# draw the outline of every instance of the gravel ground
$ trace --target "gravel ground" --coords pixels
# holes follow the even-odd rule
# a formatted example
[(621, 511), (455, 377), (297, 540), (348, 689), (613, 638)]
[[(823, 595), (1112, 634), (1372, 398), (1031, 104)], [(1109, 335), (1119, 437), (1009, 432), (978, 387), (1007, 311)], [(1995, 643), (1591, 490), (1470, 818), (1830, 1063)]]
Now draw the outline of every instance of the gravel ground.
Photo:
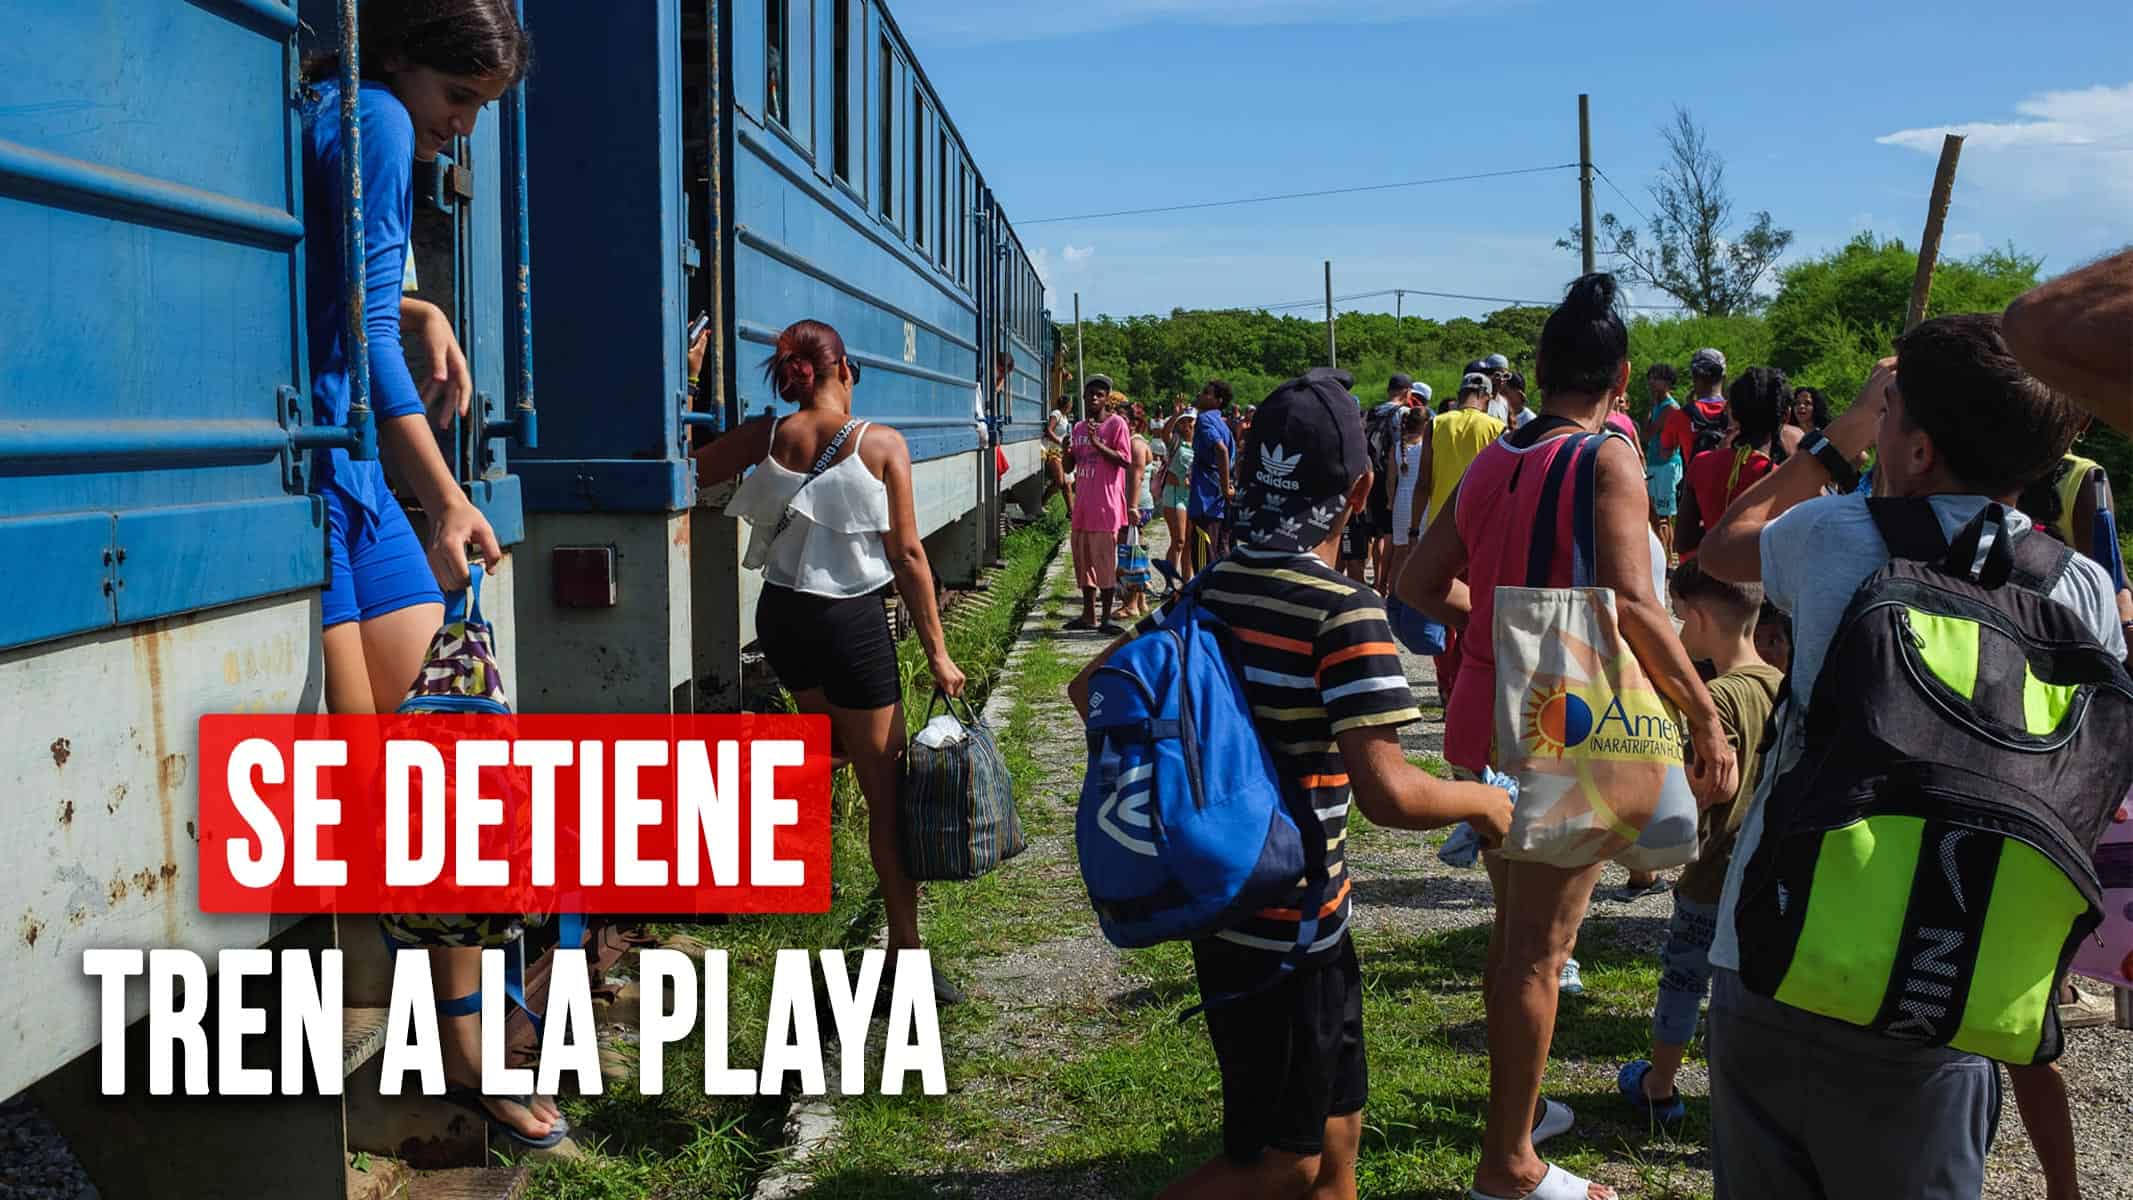
[[(970, 966), (967, 984), (1000, 1015), (983, 1035), (989, 1050), (1013, 1055), (1072, 1054), (1079, 1038), (1098, 1026), (1105, 1003), (1139, 984), (1093, 928), (1048, 940)], [(1351, 847), (1358, 932), (1409, 934), (1445, 931), (1486, 923), (1493, 913), (1489, 889), (1481, 871), (1448, 869), (1434, 857), (1439, 838), (1373, 837)], [(2133, 1198), (2133, 1034), (2107, 1029), (2074, 1032), (2062, 1064), (2073, 1100), (2086, 1198)], [(1119, 1194), (1093, 1169), (1046, 1172), (1006, 1169), (1011, 1147), (961, 1147), (958, 1155), (980, 1167), (928, 1179), (935, 1191), (991, 1200), (1104, 1200)], [(1588, 914), (1585, 935), (1656, 953), (1672, 906), (1669, 893), (1623, 899), (1624, 871), (1609, 867)], [(1039, 726), (1056, 734), (1034, 750), (1044, 774), (1035, 794), (1019, 800), (1070, 812), (1084, 762), (1078, 722), (1061, 697), (1040, 704)], [(1040, 1144), (1068, 1119), (1041, 1095), (1018, 1094), (1011, 1083), (972, 1080), (1003, 1128), (1022, 1146)], [(1984, 1194), (1995, 1199), (2042, 1196), (2033, 1159), (2010, 1096)], [(1070, 612), (1055, 598), (1068, 557), (1061, 553), (1006, 669), (1012, 675), (1027, 645), (1040, 637), (1077, 662), (1101, 648), (1104, 638), (1055, 632)], [(1028, 852), (1008, 869), (1043, 873), (1045, 903), (1083, 904), (1066, 822), (1052, 835), (1033, 839)], [(1441, 757), (1443, 732), (1432, 664), (1426, 659), (1402, 656), (1426, 720), (1402, 732), (1403, 749), (1416, 758)], [(1686, 1195), (1709, 1195), (1708, 1156), (1697, 1154), (1678, 1163), (1688, 1172)], [(1702, 1062), (1692, 1062), (1681, 1072), (1682, 1087), (1694, 1095), (1708, 1091)], [(990, 720), (1002, 726), (1013, 693), (1010, 685), (996, 690)], [(1592, 1092), (1612, 1092), (1612, 1066), (1602, 1063), (1590, 1081)]]
[(0, 1104), (0, 1200), (96, 1200), (98, 1193), (70, 1151), (62, 1134), (26, 1094)]

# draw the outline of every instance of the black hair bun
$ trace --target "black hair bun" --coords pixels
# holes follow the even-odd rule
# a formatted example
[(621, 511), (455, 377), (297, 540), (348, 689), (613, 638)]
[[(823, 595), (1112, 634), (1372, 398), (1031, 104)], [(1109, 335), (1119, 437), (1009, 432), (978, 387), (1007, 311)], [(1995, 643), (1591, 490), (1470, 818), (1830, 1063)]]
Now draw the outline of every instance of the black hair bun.
[(1570, 285), (1562, 307), (1599, 314), (1610, 312), (1616, 307), (1618, 295), (1618, 282), (1611, 273), (1596, 272), (1579, 278)]

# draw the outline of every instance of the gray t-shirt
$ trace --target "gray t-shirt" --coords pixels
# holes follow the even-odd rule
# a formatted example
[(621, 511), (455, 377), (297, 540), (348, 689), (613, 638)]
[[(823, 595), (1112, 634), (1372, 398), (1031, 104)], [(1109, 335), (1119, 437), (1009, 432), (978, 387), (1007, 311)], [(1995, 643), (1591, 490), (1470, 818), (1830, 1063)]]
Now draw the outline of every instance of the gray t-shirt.
[[(1733, 928), (1744, 866), (1760, 843), (1765, 805), (1772, 781), (1795, 763), (1804, 745), (1804, 714), (1837, 627), (1859, 586), (1889, 561), (1887, 548), (1861, 494), (1821, 497), (1798, 506), (1766, 525), (1759, 537), (1763, 582), (1768, 600), (1792, 617), (1794, 650), (1789, 707), (1780, 715), (1780, 737), (1772, 755), (1766, 757), (1762, 777), (1741, 828), (1727, 876), (1709, 961), (1715, 966), (1739, 971), (1739, 951)], [(2128, 650), (2117, 612), (2115, 588), (2104, 570), (2085, 556), (2076, 554), (2051, 597), (2077, 612), (2109, 653), (2122, 659)], [(1945, 534), (1952, 539), (1989, 501), (1984, 496), (1943, 494), (1930, 500)], [(2028, 536), (2032, 522), (2023, 514), (2010, 508), (2006, 525), (2014, 537)]]

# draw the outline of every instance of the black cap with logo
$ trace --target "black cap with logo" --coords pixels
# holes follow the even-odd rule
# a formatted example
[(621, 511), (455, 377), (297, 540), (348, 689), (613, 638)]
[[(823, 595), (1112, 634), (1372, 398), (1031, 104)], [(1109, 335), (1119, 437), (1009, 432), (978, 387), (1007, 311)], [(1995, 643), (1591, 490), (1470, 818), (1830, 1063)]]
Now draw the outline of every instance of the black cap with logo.
[(1316, 368), (1279, 386), (1256, 410), (1251, 432), (1241, 454), (1237, 541), (1242, 546), (1273, 551), (1298, 552), (1313, 550), (1330, 536), (1347, 504), (1347, 492), (1369, 467), (1360, 408), (1351, 392), (1355, 380), (1350, 372), (1329, 368)]

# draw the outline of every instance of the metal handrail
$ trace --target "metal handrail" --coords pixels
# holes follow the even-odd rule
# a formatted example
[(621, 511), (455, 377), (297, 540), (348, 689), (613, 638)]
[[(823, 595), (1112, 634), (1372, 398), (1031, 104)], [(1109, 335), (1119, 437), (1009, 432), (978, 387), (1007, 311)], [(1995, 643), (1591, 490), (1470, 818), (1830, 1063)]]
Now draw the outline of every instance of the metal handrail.
[(347, 448), (352, 459), (373, 461), (377, 456), (377, 433), (371, 405), (371, 384), (365, 311), (365, 270), (362, 162), (359, 106), (361, 82), (357, 0), (340, 0), (338, 7), (341, 97), (340, 112), (342, 151), (343, 266), (342, 285), (347, 305), (346, 329), (349, 400)]
[[(503, 97), (501, 130), (503, 150), (508, 166), (504, 174), (507, 207), (513, 224), (511, 281), (515, 321), (506, 331), (507, 351), (515, 362), (516, 374), (506, 383), (512, 414), (508, 420), (488, 422), (484, 432), (488, 438), (509, 437), (521, 448), (538, 448), (538, 426), (534, 392), (529, 195), (527, 172), (525, 113), (525, 84), (522, 80), (511, 87)], [(514, 10), (522, 24), (524, 19), (522, 0), (516, 0)]]

